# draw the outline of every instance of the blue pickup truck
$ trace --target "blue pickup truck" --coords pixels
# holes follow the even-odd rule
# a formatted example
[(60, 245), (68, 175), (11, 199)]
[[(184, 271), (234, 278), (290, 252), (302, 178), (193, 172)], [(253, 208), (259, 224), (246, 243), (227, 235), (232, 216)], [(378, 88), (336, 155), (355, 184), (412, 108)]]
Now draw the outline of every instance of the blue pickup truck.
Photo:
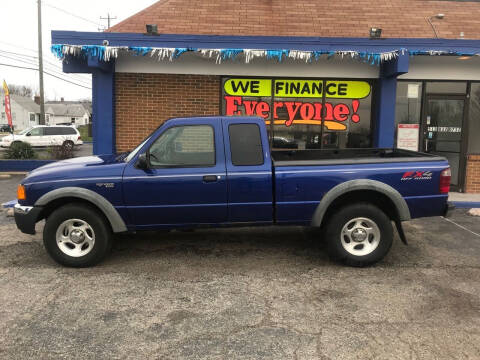
[(253, 117), (216, 117), (177, 118), (166, 121), (130, 153), (76, 158), (47, 165), (30, 172), (18, 187), (18, 202), (14, 211), (17, 227), (24, 233), (35, 234), (35, 223), (45, 218), (43, 240), (46, 249), (55, 261), (63, 265), (77, 267), (94, 265), (103, 259), (111, 247), (113, 234), (130, 231), (227, 226), (296, 225), (317, 227), (326, 240), (331, 257), (353, 266), (365, 266), (381, 260), (388, 252), (392, 244), (394, 223), (402, 241), (406, 242), (401, 223), (417, 217), (445, 216), (450, 209), (447, 200), (450, 183), (450, 169), (446, 159), (432, 155), (396, 149), (291, 150), (271, 151), (264, 119)]

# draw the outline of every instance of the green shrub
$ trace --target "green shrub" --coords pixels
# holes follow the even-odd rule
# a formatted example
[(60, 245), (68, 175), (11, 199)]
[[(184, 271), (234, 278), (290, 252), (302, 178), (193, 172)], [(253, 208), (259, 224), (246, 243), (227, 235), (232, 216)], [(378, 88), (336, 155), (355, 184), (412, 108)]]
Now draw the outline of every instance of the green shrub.
[(88, 135), (89, 133), (89, 128), (91, 125), (92, 124), (89, 124), (85, 125), (81, 125), (77, 127), (77, 129), (80, 133), (81, 137), (83, 141), (92, 141), (92, 137)]
[(6, 150), (5, 154), (5, 158), (8, 159), (33, 159), (37, 156), (36, 155), (33, 149), (30, 144), (23, 142), (19, 142), (19, 141), (11, 144), (11, 146)]
[(71, 147), (65, 146), (61, 145), (63, 146), (52, 146), (48, 148), (48, 152), (50, 155), (52, 159), (58, 160), (62, 160), (66, 159), (73, 158), (73, 148)]

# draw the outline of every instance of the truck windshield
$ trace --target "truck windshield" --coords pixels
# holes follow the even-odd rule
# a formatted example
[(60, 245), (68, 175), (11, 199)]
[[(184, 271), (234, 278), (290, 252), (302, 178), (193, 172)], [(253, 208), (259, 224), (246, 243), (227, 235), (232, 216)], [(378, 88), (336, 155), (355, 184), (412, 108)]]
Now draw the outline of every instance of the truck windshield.
[(143, 146), (150, 138), (150, 136), (149, 136), (139, 145), (133, 150), (129, 153), (129, 155), (125, 158), (125, 162), (129, 162), (138, 152)]

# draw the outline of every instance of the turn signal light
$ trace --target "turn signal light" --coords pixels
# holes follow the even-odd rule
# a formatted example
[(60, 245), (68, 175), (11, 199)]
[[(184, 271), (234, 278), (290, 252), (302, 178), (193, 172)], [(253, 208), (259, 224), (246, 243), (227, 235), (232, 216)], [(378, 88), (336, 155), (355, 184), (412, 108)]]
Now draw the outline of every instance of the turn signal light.
[(26, 196), (25, 187), (22, 185), (18, 185), (17, 190), (17, 199), (20, 200), (26, 200)]
[(451, 170), (452, 169), (448, 168), (444, 170), (443, 170), (440, 175), (439, 188), (439, 192), (442, 194), (448, 194), (450, 190), (451, 176)]

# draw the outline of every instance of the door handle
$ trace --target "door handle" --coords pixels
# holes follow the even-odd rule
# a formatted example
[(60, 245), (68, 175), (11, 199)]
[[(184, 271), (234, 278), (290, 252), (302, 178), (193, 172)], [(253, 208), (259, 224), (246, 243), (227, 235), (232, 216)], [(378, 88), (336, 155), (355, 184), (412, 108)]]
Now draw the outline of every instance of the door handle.
[(203, 177), (203, 182), (207, 183), (211, 182), (215, 182), (220, 179), (220, 176), (214, 175), (206, 175), (204, 176)]

